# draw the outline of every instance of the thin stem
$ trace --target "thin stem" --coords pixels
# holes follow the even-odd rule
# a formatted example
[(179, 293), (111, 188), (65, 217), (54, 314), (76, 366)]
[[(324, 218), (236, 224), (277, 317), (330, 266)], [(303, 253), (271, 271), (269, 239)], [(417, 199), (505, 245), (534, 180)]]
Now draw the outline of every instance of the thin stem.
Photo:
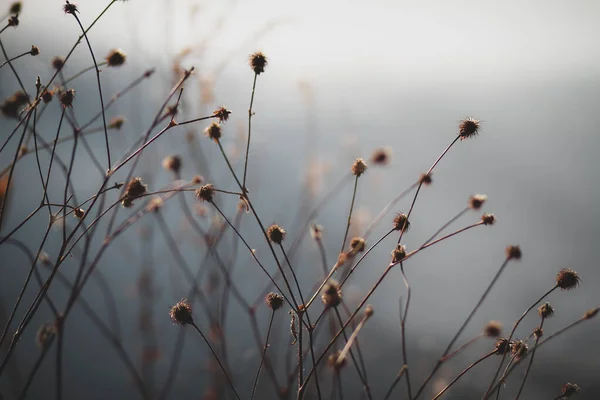
[(246, 194), (246, 182), (248, 162), (250, 142), (251, 138), (251, 122), (253, 114), (252, 110), (253, 106), (255, 90), (258, 74), (259, 73), (255, 73), (252, 89), (250, 104), (248, 114), (248, 134), (246, 150), (245, 157), (244, 169), (243, 178), (242, 192)]
[(7, 63), (8, 64), (13, 61), (29, 54), (31, 54), (31, 51), (28, 51), (9, 59), (9, 60), (6, 61), (1, 64), (0, 63), (0, 68), (4, 67)]
[[(536, 334), (536, 338), (534, 348), (532, 349), (532, 353), (526, 370), (522, 381), (518, 392), (514, 400), (518, 400), (523, 390), (530, 371), (533, 363), (536, 349), (537, 346), (541, 337), (541, 335), (537, 336)], [(543, 327), (544, 321), (546, 319), (542, 315), (541, 320), (539, 327), (540, 331)]]
[(257, 372), (252, 389), (250, 400), (252, 400), (254, 397), (258, 382), (260, 374), (265, 358), (267, 350), (269, 346), (269, 339), (271, 331), (273, 321), (275, 313), (275, 310), (273, 310), (270, 317), (266, 338), (261, 358)]
[(403, 263), (400, 263), (400, 267), (403, 280), (407, 290), (407, 296), (406, 305), (402, 313), (402, 307), (400, 307), (401, 314), (400, 317), (401, 327), (402, 349), (403, 365), (406, 365), (406, 370), (407, 392), (409, 400), (413, 400), (409, 371), (409, 367), (407, 355), (406, 338), (406, 322), (407, 314), (410, 303), (411, 293), (410, 286), (405, 274), (404, 269)]
[(395, 387), (399, 382), (405, 373), (408, 367), (407, 365), (403, 365), (395, 379), (385, 395), (384, 400), (388, 400), (390, 397)]
[(456, 377), (445, 387), (431, 400), (436, 400), (438, 399), (453, 385), (463, 376), (468, 372), (474, 367), (486, 359), (497, 353), (497, 350), (494, 350), (479, 359), (471, 364), (466, 368)]
[(355, 178), (352, 198), (349, 212), (346, 227), (345, 232), (342, 243), (341, 248), (339, 253), (343, 253), (348, 234), (351, 222), (351, 219), (353, 211), (356, 195), (359, 176), (358, 174)]

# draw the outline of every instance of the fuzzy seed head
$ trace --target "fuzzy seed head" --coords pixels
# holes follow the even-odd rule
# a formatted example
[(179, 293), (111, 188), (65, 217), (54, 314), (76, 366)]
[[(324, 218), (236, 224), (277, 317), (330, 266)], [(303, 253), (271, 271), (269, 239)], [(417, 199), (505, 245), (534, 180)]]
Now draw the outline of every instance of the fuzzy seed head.
[(384, 166), (389, 164), (392, 152), (391, 148), (387, 147), (382, 147), (384, 148), (379, 148), (375, 150), (372, 154), (370, 158), (370, 161), (375, 165)]
[(576, 384), (570, 383), (571, 382), (567, 383), (563, 386), (561, 394), (563, 398), (564, 397), (568, 398), (570, 397), (574, 394), (579, 392), (580, 391), (580, 387)]
[(170, 171), (178, 175), (181, 169), (181, 158), (177, 155), (170, 155), (172, 156), (168, 156), (163, 160), (162, 165), (165, 170)]
[(398, 213), (394, 219), (393, 221), (395, 230), (405, 232), (409, 230), (410, 226), (410, 222), (408, 221), (408, 217), (406, 214), (402, 213)]
[(487, 195), (477, 194), (472, 196), (471, 196), (468, 203), (470, 208), (474, 210), (479, 210), (483, 205), (487, 199)]
[(497, 355), (501, 355), (505, 354), (509, 351), (510, 347), (510, 344), (507, 338), (502, 337), (497, 340), (495, 344), (495, 348), (496, 352)]
[(64, 108), (72, 107), (73, 101), (75, 97), (75, 91), (74, 89), (70, 89), (60, 94), (60, 102)]
[(391, 254), (392, 256), (392, 263), (397, 263), (404, 259), (406, 256), (406, 248), (404, 245), (398, 244)]
[(126, 60), (126, 54), (123, 50), (119, 49), (114, 49), (110, 51), (106, 57), (106, 61), (109, 67), (118, 67), (124, 64)]
[(44, 103), (47, 104), (51, 102), (53, 98), (53, 92), (45, 89), (41, 96)]
[(184, 300), (178, 301), (178, 303), (171, 307), (169, 315), (171, 319), (174, 323), (182, 325), (193, 324), (192, 311), (191, 305)]
[(284, 299), (282, 295), (275, 293), (271, 292), (266, 295), (265, 299), (266, 305), (274, 311), (282, 307), (284, 303)]
[(79, 208), (75, 208), (74, 210), (73, 208), (73, 213), (74, 217), (78, 219), (82, 219), (84, 217), (85, 213), (85, 212), (83, 209)]
[(350, 243), (351, 253), (356, 254), (364, 251), (366, 243), (364, 238), (359, 237), (355, 237), (351, 239)]
[(206, 184), (195, 190), (195, 192), (196, 198), (199, 200), (211, 202), (213, 198), (215, 192), (214, 188), (212, 184)]
[(495, 223), (496, 219), (494, 215), (492, 214), (490, 214), (484, 213), (481, 218), (481, 222), (482, 221), (484, 225), (492, 225)]
[(226, 107), (225, 106), (221, 106), (214, 111), (213, 114), (218, 120), (220, 123), (223, 122), (227, 121), (231, 112), (230, 110), (226, 109)]
[(75, 15), (76, 12), (78, 12), (77, 6), (75, 4), (71, 3), (67, 0), (65, 5), (63, 6), (63, 10), (65, 13)]
[(330, 280), (323, 288), (321, 297), (323, 302), (326, 307), (337, 307), (341, 302), (342, 298), (341, 289), (338, 282), (334, 280)]
[(523, 358), (523, 356), (527, 353), (528, 349), (528, 347), (526, 343), (520, 340), (516, 341), (513, 341), (510, 346), (511, 350), (511, 354), (517, 359)]
[(536, 327), (533, 332), (533, 335), (537, 338), (535, 339), (540, 339), (543, 335), (543, 329), (539, 327)]
[(147, 193), (147, 185), (145, 185), (140, 177), (134, 177), (129, 182), (126, 189), (125, 196), (132, 200), (141, 197)]
[(520, 260), (522, 255), (520, 247), (516, 245), (511, 245), (507, 246), (505, 251), (506, 255), (507, 260)]
[(58, 57), (54, 57), (51, 62), (52, 67), (57, 70), (61, 70), (63, 68), (64, 64), (64, 60), (62, 57), (56, 56)]
[(216, 142), (221, 138), (221, 128), (219, 124), (215, 122), (212, 122), (205, 130), (205, 135)]
[(471, 117), (466, 117), (459, 125), (459, 136), (462, 140), (476, 136), (478, 134), (480, 127), (480, 121), (475, 119)]
[(34, 45), (31, 46), (30, 54), (31, 56), (35, 56), (39, 55), (40, 51), (38, 47)]
[(361, 158), (357, 158), (353, 163), (351, 167), (351, 171), (353, 175), (357, 176), (357, 177), (362, 175), (367, 169), (368, 167), (365, 161)]
[(484, 327), (484, 331), (483, 329), (484, 336), (489, 337), (498, 337), (501, 335), (503, 326), (499, 321), (497, 321), (491, 320), (493, 321), (489, 321)]
[(281, 244), (283, 240), (284, 240), (286, 235), (286, 231), (282, 228), (276, 224), (272, 224), (267, 230), (267, 236), (269, 240), (273, 243), (277, 244)]
[(22, 9), (22, 2), (20, 1), (15, 1), (10, 5), (9, 12), (11, 14), (20, 14)]
[(538, 313), (540, 317), (544, 319), (552, 317), (554, 314), (554, 308), (549, 304), (551, 303), (547, 302), (538, 308)]
[(556, 278), (556, 283), (558, 287), (562, 290), (571, 290), (576, 288), (580, 283), (580, 278), (574, 270), (567, 268), (561, 270), (558, 274)]
[(597, 315), (600, 310), (600, 307), (596, 307), (587, 311), (586, 312), (583, 317), (585, 319), (589, 319), (593, 318)]
[(257, 75), (258, 75), (264, 72), (264, 70), (268, 63), (267, 57), (261, 52), (260, 51), (254, 53), (249, 56), (249, 64), (251, 68), (255, 73)]

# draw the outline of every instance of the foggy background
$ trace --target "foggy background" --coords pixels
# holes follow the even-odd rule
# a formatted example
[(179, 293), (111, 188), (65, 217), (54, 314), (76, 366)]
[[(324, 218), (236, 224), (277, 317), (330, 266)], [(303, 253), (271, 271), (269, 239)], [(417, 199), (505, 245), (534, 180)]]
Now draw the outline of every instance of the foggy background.
[[(422, 189), (404, 242), (411, 251), (464, 207), (470, 194), (487, 193), (485, 209), (499, 219), (493, 227), (479, 227), (421, 253), (405, 265), (413, 293), (407, 323), (408, 355), (414, 387), (420, 384), (502, 263), (506, 244), (519, 244), (524, 258), (510, 265), (459, 340), (459, 345), (479, 333), (488, 320), (502, 321), (506, 332), (529, 305), (553, 285), (556, 273), (567, 266), (582, 275), (582, 285), (573, 292), (555, 292), (549, 298), (557, 313), (543, 325), (546, 335), (564, 326), (600, 303), (597, 287), (600, 278), (595, 251), (600, 232), (600, 178), (598, 174), (600, 59), (597, 43), (600, 3), (593, 1), (422, 1), (305, 1), (300, 4), (272, 1), (216, 2), (132, 0), (114, 5), (88, 35), (98, 58), (117, 46), (129, 55), (125, 67), (102, 71), (105, 100), (152, 66), (157, 73), (112, 108), (108, 117), (123, 114), (128, 118), (122, 130), (110, 133), (115, 154), (129, 147), (148, 124), (173, 83), (173, 57), (190, 48), (181, 65), (196, 67), (197, 78), (211, 83), (213, 102), (201, 105), (198, 80), (188, 82), (183, 107), (188, 118), (206, 115), (221, 103), (234, 112), (224, 127), (224, 147), (243, 158), (240, 135), (245, 134), (253, 74), (247, 65), (247, 55), (261, 49), (269, 59), (268, 70), (257, 79), (248, 185), (263, 222), (280, 224), (294, 237), (294, 216), (307, 189), (304, 184), (308, 171), (314, 174), (315, 203), (346, 174), (355, 157), (368, 158), (375, 147), (390, 146), (394, 152), (389, 167), (371, 168), (359, 181), (355, 225), (371, 220), (387, 202), (415, 181), (453, 139), (461, 119), (470, 115), (482, 121), (481, 135), (455, 145), (434, 171), (432, 185)], [(162, 236), (154, 233), (151, 255), (145, 254), (138, 228), (153, 229), (152, 215), (121, 237), (98, 266), (116, 296), (124, 340), (135, 361), (139, 349), (137, 281), (143, 261), (151, 258), (159, 290), (153, 316), (162, 357), (156, 363), (157, 386), (161, 386), (178, 330), (168, 318), (168, 307), (187, 295), (189, 287), (179, 275)], [(138, 395), (112, 349), (76, 307), (67, 322), (64, 368), (66, 399), (134, 398)], [(563, 384), (570, 381), (583, 387), (578, 399), (594, 399), (600, 391), (600, 327), (594, 319), (561, 336), (538, 352), (522, 398), (543, 399), (557, 397)], [(49, 78), (51, 58), (67, 53), (80, 33), (75, 20), (61, 11), (63, 1), (25, 1), (20, 25), (1, 34), (9, 54), (18, 54), (36, 43), (42, 54), (15, 62), (32, 92), (36, 74)], [(399, 271), (393, 271), (370, 300), (376, 312), (359, 335), (375, 397), (381, 399), (402, 365), (398, 308), (405, 289)], [(202, 156), (219, 188), (236, 188), (215, 146), (202, 133), (206, 123), (191, 127), (204, 153), (200, 156), (186, 140), (187, 129), (174, 129), (149, 148), (137, 169), (152, 191), (172, 179), (160, 164), (165, 155), (180, 154), (183, 158), (183, 180), (204, 172), (191, 160)], [(194, 332), (188, 332), (182, 363), (169, 398), (197, 398), (206, 388), (206, 348)], [(39, 202), (39, 181), (33, 155), (15, 170), (15, 187), (1, 233), (16, 226)], [(258, 355), (247, 321), (227, 324), (234, 365), (244, 366), (234, 375), (244, 395), (249, 394)], [(18, 249), (0, 246), (0, 295), (4, 318), (10, 311), (30, 263)], [(396, 240), (391, 237), (360, 265), (343, 294), (350, 304), (356, 304), (384, 270)], [(325, 229), (325, 241), (331, 266), (343, 235), (352, 189), (349, 184), (315, 218)], [(480, 398), (499, 361), (483, 364), (461, 380), (445, 398)], [(35, 329), (52, 316), (42, 305), (14, 355), (23, 380), (40, 352), (34, 344)], [(163, 210), (191, 266), (200, 259), (175, 200)], [(235, 275), (252, 301), (266, 280), (241, 247)], [(77, 92), (76, 109), (82, 121), (99, 110), (93, 72), (73, 84)], [(441, 387), (473, 361), (490, 350), (492, 343), (484, 340), (438, 372)], [(74, 178), (84, 199), (99, 185), (100, 175), (80, 151)], [(309, 288), (320, 274), (319, 255), (309, 237), (303, 245), (302, 282)], [(45, 398), (54, 386), (53, 355), (47, 357), (27, 398)], [(41, 214), (15, 236), (36, 248), (48, 218)], [(264, 262), (273, 264), (249, 214), (243, 226)], [(66, 67), (67, 77), (92, 64), (84, 42)], [(88, 26), (107, 2), (79, 1), (83, 26)], [(0, 95), (4, 99), (19, 88), (6, 66), (0, 72)], [(0, 378), (0, 392), (9, 400), (22, 385), (6, 375)], [(91, 280), (83, 295), (106, 316), (97, 286)], [(360, 398), (355, 372), (341, 373), (349, 389), (346, 398)], [(517, 338), (525, 338), (540, 320), (533, 311), (517, 331)], [(284, 346), (289, 318), (283, 311), (274, 319), (281, 329), (279, 346)], [(481, 213), (470, 212), (449, 228), (448, 233), (478, 220)], [(502, 397), (514, 397), (523, 371), (514, 373)], [(105, 161), (102, 133), (90, 137), (90, 143)], [(387, 231), (393, 213), (372, 236), (371, 243)], [(3, 139), (12, 130), (14, 121), (0, 120)], [(0, 153), (1, 168), (11, 161), (14, 149)], [(265, 374), (260, 387), (266, 397), (273, 395)], [(263, 308), (259, 324), (263, 336), (269, 316)], [(58, 286), (50, 294), (65, 301), (68, 293)], [(405, 382), (396, 387), (395, 398), (405, 398)], [(408, 210), (412, 195), (391, 211)], [(231, 310), (232, 322), (246, 314)], [(59, 153), (67, 157), (72, 146), (66, 145)], [(235, 202), (223, 202), (234, 212)], [(51, 244), (44, 250), (54, 257)], [(21, 182), (36, 182), (32, 189)]]

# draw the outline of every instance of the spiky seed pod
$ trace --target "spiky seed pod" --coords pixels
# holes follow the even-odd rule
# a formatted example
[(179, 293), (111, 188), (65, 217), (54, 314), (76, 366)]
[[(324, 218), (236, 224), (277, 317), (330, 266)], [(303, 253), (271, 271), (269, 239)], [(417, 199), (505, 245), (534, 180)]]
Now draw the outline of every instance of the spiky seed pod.
[(545, 319), (553, 316), (555, 311), (553, 307), (552, 307), (548, 301), (538, 308), (538, 313), (540, 317)]
[(479, 210), (483, 205), (487, 199), (487, 196), (482, 194), (475, 194), (469, 198), (468, 204), (469, 208), (470, 208), (474, 210)]
[(254, 53), (249, 56), (249, 64), (252, 70), (258, 75), (264, 72), (264, 70), (268, 63), (267, 57), (261, 52), (260, 51)]
[(67, 0), (65, 5), (63, 6), (63, 10), (65, 13), (75, 15), (76, 12), (79, 12), (77, 7), (76, 4), (72, 3), (71, 3)]
[(341, 353), (341, 351), (337, 351), (328, 356), (328, 365), (335, 370), (338, 371), (345, 366), (347, 362), (346, 358), (339, 360), (339, 357)]
[(431, 173), (427, 174), (426, 173), (422, 173), (419, 177), (419, 183), (423, 185), (430, 185), (432, 182), (432, 175)]
[(513, 341), (510, 346), (511, 350), (511, 354), (517, 359), (523, 358), (526, 353), (527, 353), (528, 349), (528, 347), (526, 343), (520, 340), (516, 341)]
[(36, 337), (36, 344), (43, 350), (47, 348), (51, 343), (55, 336), (56, 332), (56, 328), (54, 324), (50, 323), (45, 323), (40, 326), (37, 332)]
[(83, 209), (79, 208), (75, 208), (74, 210), (73, 208), (73, 213), (74, 217), (78, 219), (82, 219), (85, 214), (85, 212)]
[(108, 128), (111, 129), (115, 129), (120, 130), (123, 125), (125, 121), (125, 118), (122, 116), (118, 116), (116, 117), (115, 117), (110, 120)]
[(359, 237), (355, 237), (351, 239), (350, 243), (351, 253), (356, 254), (364, 251), (366, 243), (364, 238)]
[(481, 222), (482, 221), (484, 225), (492, 225), (495, 223), (496, 219), (494, 215), (492, 214), (490, 214), (484, 213), (481, 218)]
[(224, 122), (228, 120), (231, 113), (231, 111), (227, 109), (226, 108), (225, 106), (221, 106), (214, 111), (213, 114), (219, 121), (220, 122)]
[(181, 169), (181, 158), (177, 155), (170, 155), (172, 156), (168, 156), (163, 160), (162, 165), (165, 170), (170, 171), (178, 175)]
[(585, 319), (590, 319), (596, 316), (600, 310), (600, 307), (596, 307), (587, 311), (586, 312), (583, 317)]
[(576, 384), (570, 383), (571, 382), (567, 383), (563, 386), (561, 394), (563, 398), (564, 397), (568, 398), (570, 397), (574, 394), (579, 392), (580, 391), (580, 387)]
[(51, 62), (52, 67), (57, 70), (61, 70), (63, 68), (64, 64), (64, 60), (62, 57), (56, 56), (58, 57), (54, 57)]
[(283, 240), (284, 240), (286, 235), (286, 231), (282, 228), (276, 224), (272, 224), (267, 230), (267, 236), (269, 240), (273, 243), (277, 244), (281, 244)]
[(561, 270), (558, 274), (556, 278), (556, 283), (558, 287), (562, 290), (571, 290), (576, 288), (579, 284), (581, 279), (575, 271), (568, 268), (566, 268)]
[(184, 300), (178, 301), (178, 303), (171, 307), (169, 315), (171, 319), (174, 323), (182, 325), (193, 324), (192, 309), (191, 305)]
[(266, 305), (274, 311), (282, 307), (284, 303), (284, 299), (282, 295), (275, 293), (271, 292), (266, 295), (265, 299)]
[(205, 135), (216, 142), (217, 141), (221, 138), (222, 134), (221, 133), (221, 128), (219, 124), (215, 122), (212, 122), (205, 130)]
[(205, 201), (212, 202), (215, 191), (214, 188), (212, 184), (206, 184), (195, 190), (195, 192), (196, 198), (200, 200)]
[(392, 263), (397, 263), (399, 262), (406, 257), (406, 248), (404, 245), (398, 244), (395, 249), (391, 252), (392, 258)]
[(40, 51), (38, 47), (34, 45), (31, 46), (30, 54), (31, 56), (35, 56), (39, 55)]
[(66, 91), (61, 93), (60, 98), (60, 102), (64, 108), (72, 107), (73, 102), (75, 97), (75, 91), (74, 89), (70, 89)]
[(402, 213), (398, 213), (394, 219), (393, 221), (395, 230), (404, 232), (408, 231), (410, 227), (410, 223), (407, 218), (409, 217), (406, 214)]
[(368, 167), (365, 161), (361, 158), (357, 158), (353, 163), (351, 167), (351, 173), (356, 176), (360, 176), (366, 171)]
[(505, 248), (506, 258), (509, 260), (520, 260), (522, 256), (521, 250), (519, 246), (515, 245), (510, 245)]
[(114, 49), (110, 51), (106, 57), (106, 61), (109, 67), (116, 67), (120, 66), (124, 64), (126, 60), (126, 53), (121, 49)]
[(147, 185), (145, 185), (140, 177), (135, 177), (130, 180), (127, 186), (125, 193), (125, 196), (132, 200), (139, 198), (147, 193)]
[(323, 288), (321, 297), (323, 302), (326, 307), (337, 307), (341, 302), (342, 298), (341, 289), (338, 282), (334, 280), (329, 280)]
[(384, 148), (379, 148), (375, 150), (372, 154), (370, 158), (370, 160), (374, 165), (378, 165), (383, 166), (388, 165), (391, 157), (392, 152), (391, 148), (387, 147), (382, 147)]
[(495, 344), (495, 350), (497, 355), (502, 355), (506, 353), (510, 350), (510, 344), (507, 338), (502, 337), (497, 340)]
[(501, 335), (503, 326), (499, 321), (496, 321), (492, 320), (487, 323), (484, 327), (483, 334), (487, 337), (498, 337)]
[(543, 335), (543, 329), (539, 327), (538, 327), (534, 329), (533, 334), (536, 338), (536, 339), (540, 339)]
[(45, 89), (41, 96), (44, 103), (47, 104), (51, 102), (53, 98), (53, 92)]
[(22, 9), (22, 2), (20, 1), (15, 1), (10, 5), (9, 12), (11, 14), (20, 14)]
[(471, 117), (466, 117), (459, 125), (459, 136), (462, 140), (476, 136), (478, 134), (480, 127), (480, 121), (475, 119)]

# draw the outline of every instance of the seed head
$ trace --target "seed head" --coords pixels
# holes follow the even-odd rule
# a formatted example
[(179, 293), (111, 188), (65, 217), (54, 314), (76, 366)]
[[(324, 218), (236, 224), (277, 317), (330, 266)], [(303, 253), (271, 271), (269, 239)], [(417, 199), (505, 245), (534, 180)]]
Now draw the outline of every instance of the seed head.
[(42, 94), (42, 96), (41, 96), (44, 103), (47, 104), (51, 102), (53, 98), (53, 92), (49, 90), (46, 89)]
[(221, 128), (219, 124), (215, 122), (213, 122), (205, 129), (205, 133), (207, 137), (208, 137), (216, 142), (221, 138)]
[(106, 57), (106, 61), (109, 67), (116, 67), (120, 66), (124, 64), (126, 60), (126, 54), (123, 50), (119, 49), (114, 49), (110, 51)]
[(480, 128), (480, 121), (475, 119), (471, 117), (466, 117), (459, 125), (459, 136), (462, 140), (473, 137), (477, 135)]
[(126, 189), (125, 196), (132, 200), (141, 197), (147, 193), (147, 185), (143, 184), (141, 177), (133, 177), (128, 184)]
[(507, 260), (511, 260), (513, 259), (516, 260), (520, 260), (522, 255), (520, 247), (516, 245), (510, 245), (508, 246), (507, 246), (505, 251)]
[(10, 5), (9, 12), (11, 14), (20, 14), (22, 9), (22, 2), (20, 1), (15, 1)]
[(75, 15), (76, 12), (79, 12), (76, 5), (73, 3), (71, 3), (67, 0), (65, 5), (63, 6), (63, 10), (65, 13)]
[(513, 341), (510, 346), (511, 350), (511, 354), (517, 359), (523, 358), (523, 356), (527, 353), (528, 349), (528, 347), (526, 343), (520, 340), (516, 341)]
[(249, 64), (251, 68), (255, 73), (257, 75), (258, 75), (264, 72), (264, 69), (268, 63), (267, 57), (261, 52), (260, 51), (254, 53), (249, 56)]
[(56, 329), (54, 324), (50, 323), (46, 323), (41, 325), (37, 332), (36, 337), (36, 343), (42, 350), (47, 348), (51, 343), (56, 333)]
[(398, 244), (391, 254), (392, 256), (392, 263), (397, 263), (399, 262), (406, 257), (406, 248), (404, 245)]
[(75, 208), (74, 210), (73, 208), (73, 213), (74, 217), (78, 219), (82, 219), (85, 214), (85, 212), (83, 209), (79, 208)]
[(501, 335), (503, 326), (499, 321), (496, 321), (492, 320), (487, 323), (484, 327), (484, 331), (483, 332), (484, 336), (489, 337), (498, 337)]
[(391, 157), (392, 152), (391, 148), (387, 147), (382, 147), (384, 148), (379, 148), (375, 150), (372, 154), (370, 158), (370, 161), (375, 165), (377, 165), (384, 166), (388, 164)]
[(193, 324), (192, 311), (191, 305), (184, 300), (178, 301), (178, 303), (171, 307), (169, 315), (174, 323), (182, 325)]
[(492, 225), (495, 223), (496, 219), (494, 215), (492, 214), (490, 214), (484, 213), (481, 218), (481, 222), (482, 221), (484, 225)]
[(70, 89), (66, 91), (61, 93), (60, 98), (60, 102), (64, 108), (72, 107), (72, 104), (75, 97), (75, 91), (74, 89)]
[(225, 106), (221, 106), (214, 111), (213, 114), (219, 121), (219, 122), (223, 122), (227, 121), (231, 112), (230, 110), (227, 110)]
[(111, 129), (115, 129), (120, 130), (125, 121), (125, 118), (122, 116), (118, 116), (111, 119), (108, 127)]
[(351, 239), (350, 243), (351, 253), (356, 254), (364, 251), (366, 242), (364, 238), (359, 237), (355, 237)]
[(357, 158), (353, 163), (351, 167), (351, 171), (353, 175), (357, 176), (361, 176), (367, 169), (367, 165), (363, 159), (361, 158)]
[(53, 68), (57, 70), (59, 70), (63, 68), (64, 64), (64, 60), (62, 57), (56, 56), (58, 57), (54, 57), (51, 62)]
[(323, 302), (326, 307), (337, 307), (340, 303), (342, 299), (341, 289), (338, 282), (334, 280), (329, 280), (323, 288), (321, 297)]
[(215, 191), (214, 188), (212, 184), (206, 184), (195, 190), (195, 192), (196, 198), (200, 200), (205, 201), (212, 202)]
[(563, 290), (571, 290), (575, 288), (579, 285), (580, 281), (580, 277), (578, 275), (575, 271), (571, 269), (565, 268), (560, 271), (557, 276), (556, 279), (557, 286)]
[(338, 371), (345, 366), (347, 362), (345, 358), (339, 359), (340, 354), (341, 356), (341, 351), (336, 351), (335, 353), (331, 354), (328, 358), (328, 365), (335, 370)]
[(402, 213), (398, 213), (394, 219), (393, 221), (395, 230), (404, 232), (408, 231), (410, 227), (410, 223), (407, 218), (408, 218), (406, 214)]
[(533, 335), (537, 338), (535, 339), (540, 339), (543, 335), (543, 329), (540, 327), (536, 327), (533, 332)]
[(39, 55), (40, 51), (38, 47), (34, 45), (31, 46), (30, 54), (31, 56), (35, 56)]
[(600, 307), (596, 307), (587, 311), (586, 312), (583, 317), (585, 319), (590, 319), (596, 316), (600, 310)]
[(18, 15), (14, 15), (10, 17), (8, 21), (8, 26), (13, 26), (15, 27), (19, 25), (19, 22)]
[(429, 185), (433, 182), (432, 181), (431, 173), (428, 174), (422, 173), (419, 178), (419, 183), (425, 185)]
[(284, 302), (284, 300), (283, 296), (277, 293), (275, 293), (271, 292), (266, 295), (265, 299), (266, 305), (274, 311), (282, 307)]
[(540, 317), (544, 319), (552, 317), (554, 314), (554, 308), (549, 304), (551, 303), (547, 302), (538, 308), (538, 312), (540, 316)]
[(563, 386), (561, 394), (563, 398), (564, 397), (568, 398), (570, 397), (574, 394), (579, 392), (580, 391), (580, 387), (576, 384), (570, 383), (571, 382), (567, 383)]
[(181, 158), (177, 155), (170, 155), (172, 156), (168, 156), (163, 160), (162, 165), (165, 170), (170, 171), (178, 175), (180, 171), (181, 167)]
[(479, 210), (483, 205), (487, 199), (487, 195), (477, 194), (472, 196), (469, 199), (469, 208), (470, 208), (474, 210)]
[(510, 348), (510, 344), (507, 338), (502, 337), (497, 340), (495, 344), (495, 348), (497, 356), (498, 355), (502, 355), (508, 352)]
[(270, 241), (276, 244), (281, 244), (283, 240), (284, 240), (286, 235), (286, 231), (282, 228), (276, 224), (272, 224), (267, 230), (267, 234), (269, 241)]

